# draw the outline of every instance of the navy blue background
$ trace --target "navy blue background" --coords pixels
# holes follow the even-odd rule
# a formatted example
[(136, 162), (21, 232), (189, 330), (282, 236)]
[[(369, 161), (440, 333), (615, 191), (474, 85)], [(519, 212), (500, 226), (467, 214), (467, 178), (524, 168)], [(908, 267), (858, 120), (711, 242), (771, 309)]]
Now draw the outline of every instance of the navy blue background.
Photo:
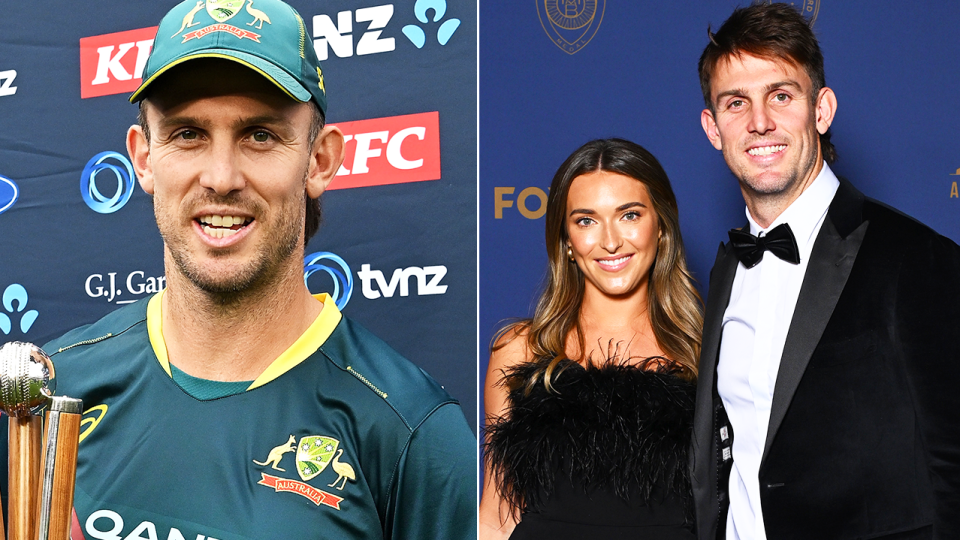
[[(314, 15), (326, 14), (335, 22), (340, 11), (393, 3), (395, 13), (379, 37), (395, 39), (395, 51), (339, 58), (332, 50), (323, 65), (329, 99), (327, 120), (331, 123), (439, 111), (442, 176), (441, 180), (330, 191), (322, 197), (324, 222), (305, 252), (331, 251), (346, 260), (353, 272), (355, 290), (343, 313), (364, 325), (432, 375), (461, 401), (467, 419), (476, 418), (476, 1), (449, 0), (442, 21), (422, 23), (414, 16), (414, 0), (292, 0), (312, 35)], [(29, 295), (23, 312), (0, 306), (13, 325), (0, 339), (43, 343), (69, 329), (93, 321), (116, 308), (116, 301), (133, 300), (126, 290), (111, 303), (105, 297), (89, 297), (84, 285), (89, 275), (116, 272), (119, 286), (131, 272), (144, 271), (144, 278), (163, 276), (162, 243), (154, 222), (151, 198), (136, 185), (130, 202), (113, 214), (99, 214), (88, 208), (80, 196), (81, 171), (91, 157), (107, 149), (125, 155), (125, 132), (136, 119), (137, 107), (127, 102), (128, 93), (80, 99), (80, 38), (155, 26), (174, 2), (125, 2), (108, 0), (75, 4), (5, 3), (0, 24), (0, 71), (16, 70), (14, 95), (0, 96), (0, 175), (13, 180), (21, 190), (18, 202), (0, 216), (0, 294), (13, 284), (21, 284)], [(383, 272), (388, 281), (395, 269), (444, 265), (446, 294), (419, 297), (412, 279), (410, 296), (373, 299), (364, 298), (357, 273), (363, 263)], [(437, 27), (453, 17), (462, 22), (445, 46), (436, 40)], [(426, 44), (419, 50), (400, 30), (410, 23), (425, 29)], [(308, 282), (313, 293), (332, 290), (323, 273), (315, 273)], [(109, 196), (115, 188), (112, 174), (102, 173), (96, 185)], [(37, 321), (24, 334), (19, 323), (24, 313), (37, 310)], [(354, 47), (369, 23), (353, 22)]]
[[(480, 374), (484, 375), (491, 336), (506, 318), (530, 316), (546, 265), (543, 235), (544, 220), (523, 218), (515, 206), (503, 209), (503, 219), (495, 219), (495, 187), (516, 187), (511, 201), (526, 187), (537, 186), (546, 191), (557, 168), (570, 153), (590, 139), (616, 136), (631, 139), (646, 147), (662, 162), (677, 195), (688, 260), (704, 297), (710, 269), (728, 229), (747, 223), (737, 182), (701, 129), (700, 114), (704, 107), (696, 66), (707, 40), (707, 26), (717, 29), (736, 7), (749, 1), (692, 0), (684, 2), (606, 0), (602, 22), (591, 42), (572, 55), (552, 44), (538, 17), (536, 0), (485, 2), (480, 5), (480, 319)], [(960, 3), (935, 1), (903, 2), (892, 0), (807, 0), (807, 4), (818, 9), (814, 27), (825, 57), (826, 82), (836, 93), (839, 105), (831, 132), (840, 157), (833, 169), (868, 195), (894, 206), (955, 240), (960, 240), (960, 198), (949, 196), (960, 165), (960, 107), (956, 97), (960, 82), (960, 40), (955, 23), (960, 19)], [(526, 205), (535, 210), (540, 202), (531, 196)]]

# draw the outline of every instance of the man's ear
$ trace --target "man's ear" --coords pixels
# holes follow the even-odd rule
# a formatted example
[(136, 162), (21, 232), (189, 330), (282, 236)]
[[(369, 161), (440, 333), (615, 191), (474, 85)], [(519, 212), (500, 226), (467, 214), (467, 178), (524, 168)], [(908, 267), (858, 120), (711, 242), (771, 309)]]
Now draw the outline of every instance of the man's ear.
[(818, 95), (816, 107), (816, 114), (817, 130), (821, 135), (826, 133), (832, 123), (836, 113), (837, 107), (837, 100), (834, 92), (829, 87), (825, 87), (820, 90)]
[(711, 143), (717, 150), (722, 150), (722, 145), (720, 135), (714, 115), (709, 109), (704, 109), (701, 114), (701, 122), (703, 129)]
[(127, 150), (132, 162), (134, 170), (138, 178), (140, 186), (147, 193), (153, 195), (154, 186), (150, 156), (149, 144), (143, 132), (142, 128), (138, 125), (133, 125), (128, 130), (126, 140)]
[(313, 145), (307, 179), (306, 193), (311, 198), (319, 198), (326, 189), (337, 173), (344, 159), (345, 153), (344, 135), (336, 126), (326, 126), (318, 135)]

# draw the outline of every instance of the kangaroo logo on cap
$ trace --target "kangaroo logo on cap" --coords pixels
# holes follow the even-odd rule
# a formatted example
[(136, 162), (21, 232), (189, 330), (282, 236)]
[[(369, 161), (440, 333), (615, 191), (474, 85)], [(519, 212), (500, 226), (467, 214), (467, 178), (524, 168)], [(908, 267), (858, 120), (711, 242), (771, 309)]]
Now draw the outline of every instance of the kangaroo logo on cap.
[[(201, 38), (213, 32), (225, 32), (230, 33), (241, 39), (247, 38), (259, 43), (260, 35), (249, 30), (245, 30), (223, 23), (240, 12), (246, 2), (246, 11), (254, 18), (247, 26), (258, 24), (257, 28), (261, 29), (264, 22), (271, 24), (269, 17), (262, 11), (251, 7), (254, 0), (206, 0), (205, 5), (207, 13), (215, 20), (215, 24), (209, 25), (197, 30), (184, 34), (182, 43)], [(175, 37), (187, 28), (201, 23), (193, 21), (194, 17), (200, 10), (201, 2), (197, 1), (197, 6), (189, 11), (184, 17), (180, 30), (171, 37)]]
[(160, 38), (156, 39), (143, 68), (142, 84), (130, 97), (132, 104), (142, 100), (148, 87), (161, 75), (173, 67), (197, 58), (211, 57), (237, 61), (256, 71), (273, 82), (294, 100), (302, 103), (314, 100), (324, 113), (327, 103), (322, 74), (312, 41), (299, 13), (281, 0), (184, 0), (163, 17), (158, 30)]
[(198, 1), (195, 7), (190, 10), (183, 18), (182, 23), (180, 28), (171, 38), (175, 37), (185, 30), (187, 28), (201, 24), (198, 22), (194, 22), (194, 18), (196, 14), (200, 11), (203, 6), (203, 1)]

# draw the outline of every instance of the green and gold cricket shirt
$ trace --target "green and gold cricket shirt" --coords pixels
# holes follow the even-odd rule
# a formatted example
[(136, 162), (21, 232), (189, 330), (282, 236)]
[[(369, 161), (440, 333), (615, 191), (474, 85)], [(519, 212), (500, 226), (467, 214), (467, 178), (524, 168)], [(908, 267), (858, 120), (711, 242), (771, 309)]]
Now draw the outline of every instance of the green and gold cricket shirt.
[(325, 305), (314, 324), (256, 380), (232, 395), (200, 400), (173, 381), (160, 326), (160, 293), (151, 299), (126, 306), (45, 346), (57, 370), (57, 393), (84, 400), (78, 461), (73, 540), (408, 539), (463, 539), (476, 537), (476, 442), (457, 403), (436, 382), (365, 329), (342, 316), (328, 295), (317, 296)]

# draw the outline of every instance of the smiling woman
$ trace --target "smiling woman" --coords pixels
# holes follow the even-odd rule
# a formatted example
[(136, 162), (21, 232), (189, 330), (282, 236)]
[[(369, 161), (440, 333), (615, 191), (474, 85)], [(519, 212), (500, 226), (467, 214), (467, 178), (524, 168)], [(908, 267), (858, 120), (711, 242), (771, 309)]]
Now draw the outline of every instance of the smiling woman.
[(647, 189), (643, 183), (622, 174), (600, 170), (578, 176), (571, 184), (567, 198), (567, 221), (566, 226), (568, 251), (584, 275), (586, 288), (592, 292), (585, 297), (592, 298), (596, 291), (608, 296), (624, 298), (634, 296), (645, 300), (650, 269), (656, 256), (658, 241), (661, 236), (658, 217), (654, 209)]
[(574, 152), (555, 174), (547, 204), (546, 243), (550, 263), (547, 283), (533, 318), (507, 326), (498, 335), (490, 360), (485, 387), (486, 437), (486, 479), (480, 508), (481, 538), (632, 538), (693, 539), (689, 481), (686, 469), (701, 326), (700, 302), (686, 267), (675, 198), (666, 175), (656, 159), (643, 148), (624, 139), (594, 140)]

